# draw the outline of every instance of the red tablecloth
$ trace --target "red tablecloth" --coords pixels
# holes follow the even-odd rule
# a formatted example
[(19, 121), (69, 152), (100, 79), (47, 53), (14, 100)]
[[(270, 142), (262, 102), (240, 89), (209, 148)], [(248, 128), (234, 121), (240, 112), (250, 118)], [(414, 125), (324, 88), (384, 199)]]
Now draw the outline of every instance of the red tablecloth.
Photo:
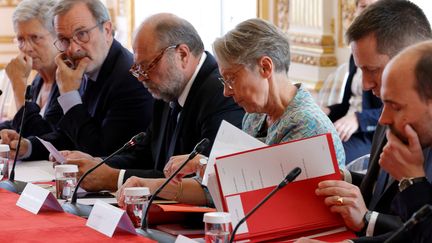
[(0, 189), (0, 242), (90, 242), (94, 243), (99, 241), (108, 242), (121, 242), (125, 241), (132, 242), (155, 242), (141, 236), (133, 235), (123, 232), (115, 232), (112, 238), (106, 236), (86, 226), (86, 220), (77, 216), (62, 212), (51, 212), (43, 211), (35, 215), (17, 206), (16, 205), (19, 195)]

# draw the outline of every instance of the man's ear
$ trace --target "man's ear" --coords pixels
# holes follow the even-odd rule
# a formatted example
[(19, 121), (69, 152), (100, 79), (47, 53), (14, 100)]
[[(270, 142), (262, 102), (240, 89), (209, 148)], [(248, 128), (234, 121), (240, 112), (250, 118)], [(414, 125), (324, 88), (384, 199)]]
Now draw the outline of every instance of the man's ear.
[(190, 51), (189, 47), (185, 44), (180, 44), (176, 49), (176, 50), (179, 54), (180, 60), (182, 64), (182, 67), (185, 68), (190, 60), (192, 53)]

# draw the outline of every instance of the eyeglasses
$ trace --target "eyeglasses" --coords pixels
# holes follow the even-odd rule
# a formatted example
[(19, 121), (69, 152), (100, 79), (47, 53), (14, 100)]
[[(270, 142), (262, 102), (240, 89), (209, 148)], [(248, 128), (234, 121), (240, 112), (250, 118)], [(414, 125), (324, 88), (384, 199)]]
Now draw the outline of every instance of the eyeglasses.
[(90, 38), (89, 32), (96, 28), (97, 27), (103, 24), (104, 22), (100, 23), (99, 23), (92, 27), (84, 30), (80, 30), (75, 32), (70, 38), (65, 37), (61, 37), (57, 39), (54, 43), (55, 47), (61, 52), (62, 52), (66, 51), (69, 47), (72, 39), (74, 41), (78, 44), (83, 44), (89, 42)]
[(132, 75), (138, 79), (141, 77), (145, 78), (143, 79), (145, 80), (149, 80), (149, 72), (154, 69), (159, 62), (162, 58), (165, 52), (170, 49), (175, 49), (180, 45), (178, 44), (176, 45), (172, 45), (167, 47), (160, 52), (150, 63), (146, 69), (144, 69), (143, 70), (141, 62), (140, 64), (133, 64), (129, 71)]
[(218, 80), (225, 86), (230, 90), (233, 90), (234, 78), (234, 77), (237, 73), (241, 71), (241, 67), (240, 69), (234, 72), (231, 76), (231, 78), (225, 79), (223, 77), (219, 77)]
[(18, 45), (18, 48), (23, 49), (26, 43), (26, 42), (31, 43), (34, 45), (40, 45), (45, 38), (45, 36), (47, 36), (51, 34), (52, 33), (46, 33), (48, 34), (38, 35), (36, 34), (30, 35), (27, 37), (21, 36), (17, 36), (15, 39)]

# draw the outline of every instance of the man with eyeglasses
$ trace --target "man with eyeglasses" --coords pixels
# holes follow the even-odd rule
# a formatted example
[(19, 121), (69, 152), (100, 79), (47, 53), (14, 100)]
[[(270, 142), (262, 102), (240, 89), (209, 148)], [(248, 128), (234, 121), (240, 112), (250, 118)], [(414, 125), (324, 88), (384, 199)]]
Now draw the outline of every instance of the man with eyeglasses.
[[(157, 99), (155, 103), (152, 123), (146, 131), (147, 135), (142, 143), (134, 149), (114, 157), (91, 174), (83, 182), (82, 187), (88, 190), (95, 191), (105, 189), (115, 191), (128, 177), (135, 176), (150, 178), (164, 177), (163, 169), (168, 160), (178, 158), (191, 152), (196, 144), (204, 138), (208, 138), (213, 142), (222, 120), (226, 120), (239, 128), (245, 111), (236, 105), (232, 98), (223, 96), (223, 85), (217, 80), (220, 76), (216, 61), (210, 53), (204, 51), (204, 46), (201, 39), (193, 26), (185, 20), (171, 14), (157, 14), (146, 19), (138, 29), (133, 46), (135, 64), (131, 67), (130, 71), (150, 92)], [(81, 171), (85, 171), (101, 160), (76, 151), (65, 151), (68, 162), (79, 165)], [(172, 195), (180, 195), (182, 186), (179, 184), (173, 188)], [(209, 155), (211, 146), (208, 146), (202, 154)]]
[[(129, 69), (133, 62), (133, 55), (113, 38), (112, 24), (107, 9), (100, 1), (88, 0), (61, 0), (51, 9), (57, 38), (54, 42), (55, 46), (61, 53), (56, 56), (55, 61), (57, 65), (56, 78), (60, 94), (58, 100), (63, 111), (63, 115), (58, 124), (55, 132), (45, 134), (39, 137), (52, 143), (59, 149), (77, 149), (93, 155), (102, 156), (108, 155), (120, 147), (134, 135), (146, 129), (152, 118), (153, 99), (146, 89), (129, 73)], [(22, 140), (19, 157), (32, 160), (48, 158), (48, 153), (36, 137), (31, 137)], [(3, 143), (10, 143), (14, 149), (18, 138), (17, 133), (9, 133), (2, 136)]]

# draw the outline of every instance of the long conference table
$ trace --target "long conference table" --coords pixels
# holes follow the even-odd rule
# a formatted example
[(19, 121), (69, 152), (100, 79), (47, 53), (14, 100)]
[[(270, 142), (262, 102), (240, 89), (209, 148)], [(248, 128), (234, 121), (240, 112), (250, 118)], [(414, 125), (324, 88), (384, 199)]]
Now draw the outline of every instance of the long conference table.
[[(120, 231), (116, 231), (112, 238), (104, 235), (86, 226), (86, 219), (63, 212), (45, 211), (41, 211), (36, 215), (15, 205), (20, 195), (0, 189), (0, 242), (92, 242), (92, 243), (100, 241), (107, 242), (156, 242), (138, 235), (133, 235), (129, 233)], [(54, 176), (52, 168), (48, 162), (40, 162), (38, 166), (35, 164), (20, 164), (17, 168), (16, 175), (18, 179), (31, 175), (30, 181), (41, 181), (49, 179)]]

